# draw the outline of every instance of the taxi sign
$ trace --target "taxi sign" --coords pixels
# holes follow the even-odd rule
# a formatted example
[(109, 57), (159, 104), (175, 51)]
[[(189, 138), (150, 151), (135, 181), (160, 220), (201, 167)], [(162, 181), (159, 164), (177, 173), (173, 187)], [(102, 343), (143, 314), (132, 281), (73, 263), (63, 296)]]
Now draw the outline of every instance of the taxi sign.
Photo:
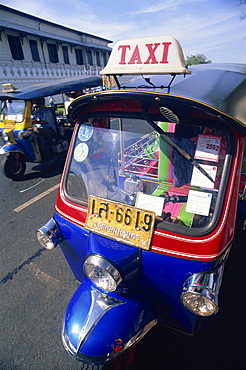
[(6, 93), (10, 92), (14, 92), (18, 89), (11, 83), (6, 83), (2, 84), (2, 92)]
[(185, 61), (182, 49), (178, 41), (174, 37), (168, 36), (161, 36), (159, 37), (153, 37), (137, 39), (124, 40), (117, 43), (113, 49), (106, 67), (101, 72), (101, 74), (106, 75), (137, 74), (190, 74), (191, 72), (185, 67)]

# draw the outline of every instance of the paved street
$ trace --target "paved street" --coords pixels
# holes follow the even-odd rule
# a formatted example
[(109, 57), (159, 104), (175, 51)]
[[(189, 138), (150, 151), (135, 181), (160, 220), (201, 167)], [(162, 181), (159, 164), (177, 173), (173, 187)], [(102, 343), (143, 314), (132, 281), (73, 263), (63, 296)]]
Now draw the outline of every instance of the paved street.
[[(0, 329), (0, 369), (7, 370), (41, 369), (56, 370), (69, 370), (78, 369), (78, 364), (63, 348), (60, 335), (63, 316), (68, 302), (77, 286), (59, 248), (50, 252), (41, 248), (36, 239), (36, 229), (41, 226), (52, 216), (57, 192), (56, 187), (59, 183), (64, 160), (60, 158), (55, 166), (46, 168), (41, 172), (32, 170), (33, 165), (28, 165), (28, 169), (22, 181), (14, 182), (0, 175), (0, 207), (1, 212), (0, 245), (0, 283), (1, 294)], [(142, 341), (138, 347), (136, 361), (139, 370), (156, 369), (209, 369), (209, 370), (226, 368), (245, 369), (245, 299), (245, 267), (246, 255), (245, 240), (246, 232), (236, 233), (236, 245), (232, 251), (227, 264), (220, 296), (220, 311), (216, 316), (204, 319), (201, 329), (193, 338), (178, 336), (161, 327), (154, 328)]]

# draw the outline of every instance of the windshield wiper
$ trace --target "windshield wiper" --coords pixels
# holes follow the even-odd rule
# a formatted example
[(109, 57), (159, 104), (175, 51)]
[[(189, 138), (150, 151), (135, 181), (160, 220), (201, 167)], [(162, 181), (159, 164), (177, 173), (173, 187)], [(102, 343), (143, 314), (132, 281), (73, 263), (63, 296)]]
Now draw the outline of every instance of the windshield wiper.
[[(154, 129), (156, 131), (185, 158), (204, 175), (213, 183), (216, 183), (213, 179), (209, 174), (200, 164), (196, 162), (194, 158), (193, 158), (172, 140), (165, 131), (163, 131), (154, 121), (153, 122), (149, 116), (147, 109), (146, 104), (143, 103), (141, 104), (143, 116), (144, 118)], [(179, 119), (178, 118), (172, 111), (167, 108), (163, 107), (160, 107), (160, 111), (164, 117), (170, 121), (170, 122), (179, 123)]]

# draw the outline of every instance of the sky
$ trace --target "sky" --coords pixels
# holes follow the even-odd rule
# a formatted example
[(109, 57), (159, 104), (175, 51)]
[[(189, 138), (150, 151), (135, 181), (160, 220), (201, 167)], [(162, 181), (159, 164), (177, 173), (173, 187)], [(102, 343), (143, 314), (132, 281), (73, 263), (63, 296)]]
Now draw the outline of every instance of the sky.
[(197, 54), (203, 54), (214, 63), (246, 63), (246, 20), (241, 20), (245, 6), (241, 5), (239, 0), (119, 0), (15, 0), (4, 0), (1, 4), (73, 29), (105, 38), (112, 41), (111, 48), (117, 41), (134, 38), (161, 36), (173, 36), (181, 43), (185, 57)]

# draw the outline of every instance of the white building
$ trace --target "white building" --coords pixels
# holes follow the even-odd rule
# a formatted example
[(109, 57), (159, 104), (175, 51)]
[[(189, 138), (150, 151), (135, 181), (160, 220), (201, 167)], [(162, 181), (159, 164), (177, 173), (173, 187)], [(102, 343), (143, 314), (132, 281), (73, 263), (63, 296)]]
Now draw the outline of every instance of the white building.
[(57, 79), (68, 78), (90, 74), (99, 74), (99, 72), (106, 64), (112, 48), (107, 45), (113, 41), (96, 36), (59, 25), (0, 4), (0, 84), (12, 82), (15, 87), (20, 88), (28, 85)]

